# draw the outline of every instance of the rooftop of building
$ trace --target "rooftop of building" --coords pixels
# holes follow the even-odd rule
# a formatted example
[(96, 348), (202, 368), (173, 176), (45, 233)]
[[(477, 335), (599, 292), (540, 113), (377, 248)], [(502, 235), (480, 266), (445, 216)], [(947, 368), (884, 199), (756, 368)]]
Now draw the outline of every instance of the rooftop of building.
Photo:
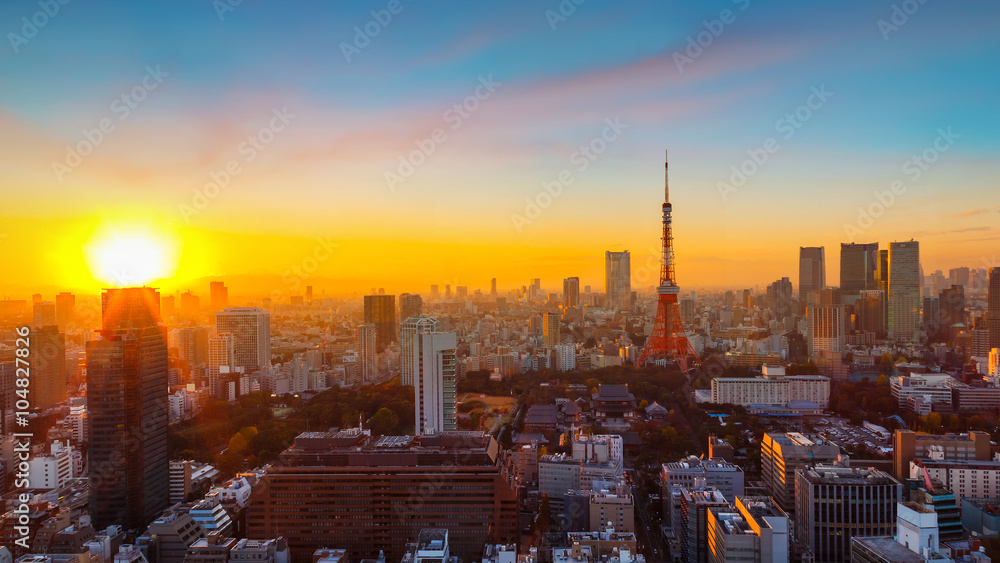
[(690, 456), (677, 462), (672, 462), (661, 464), (664, 471), (668, 470), (673, 471), (689, 469), (702, 469), (706, 471), (723, 471), (742, 472), (742, 468), (721, 458), (702, 459), (694, 456)]
[(896, 541), (893, 537), (856, 537), (852, 540), (859, 543), (885, 558), (896, 563), (926, 563), (929, 561), (947, 561), (943, 557), (935, 555), (935, 559), (925, 559)]
[(814, 484), (859, 485), (881, 485), (900, 484), (895, 480), (889, 474), (874, 468), (848, 468), (820, 465), (806, 467), (801, 473), (807, 481)]
[(723, 533), (735, 535), (752, 535), (754, 532), (752, 528), (740, 513), (719, 507), (718, 511), (712, 510), (713, 517), (719, 522)]

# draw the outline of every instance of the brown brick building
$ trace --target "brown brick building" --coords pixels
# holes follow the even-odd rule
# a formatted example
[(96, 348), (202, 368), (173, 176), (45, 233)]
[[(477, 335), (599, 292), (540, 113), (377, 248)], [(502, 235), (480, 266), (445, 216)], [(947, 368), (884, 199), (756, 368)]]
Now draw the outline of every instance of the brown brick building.
[(498, 459), (498, 446), (487, 434), (475, 432), (443, 432), (427, 436), (368, 436), (353, 430), (330, 433), (307, 432), (297, 437), (293, 446), (281, 454), (282, 466), (270, 467), (251, 495), (248, 520), (248, 538), (287, 538), (293, 561), (311, 561), (312, 552), (321, 548), (345, 548), (352, 560), (375, 557), (384, 549), (387, 560), (398, 560), (404, 555), (405, 543), (415, 541), (421, 528), (448, 528), (452, 554), (470, 560), (480, 557), (485, 543), (516, 542), (518, 531), (518, 503), (516, 487)]

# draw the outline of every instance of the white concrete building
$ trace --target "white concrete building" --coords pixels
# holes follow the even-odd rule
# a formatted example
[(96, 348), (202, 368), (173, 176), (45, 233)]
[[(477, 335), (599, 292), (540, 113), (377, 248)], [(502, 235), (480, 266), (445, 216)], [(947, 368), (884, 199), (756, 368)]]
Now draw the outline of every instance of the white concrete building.
[(457, 337), (456, 333), (418, 333), (414, 335), (414, 355), (413, 362), (415, 397), (415, 428), (418, 435), (440, 431), (456, 430), (456, 369)]
[[(400, 385), (414, 385), (414, 336), (418, 333), (440, 332), (440, 324), (437, 319), (426, 316), (406, 318), (401, 324), (401, 336), (400, 340), (401, 360), (400, 366), (401, 370)], [(478, 371), (478, 367), (472, 371)]]
[(801, 375), (797, 376), (763, 377), (751, 378), (714, 378), (711, 384), (712, 403), (742, 405), (763, 405), (782, 406), (794, 401), (808, 401), (818, 404), (822, 409), (829, 405), (830, 385), (830, 378), (817, 375)]
[(51, 445), (50, 454), (42, 456), (37, 456), (29, 460), (29, 488), (44, 490), (50, 490), (60, 488), (64, 486), (75, 477), (74, 468), (73, 449), (67, 444), (57, 441)]

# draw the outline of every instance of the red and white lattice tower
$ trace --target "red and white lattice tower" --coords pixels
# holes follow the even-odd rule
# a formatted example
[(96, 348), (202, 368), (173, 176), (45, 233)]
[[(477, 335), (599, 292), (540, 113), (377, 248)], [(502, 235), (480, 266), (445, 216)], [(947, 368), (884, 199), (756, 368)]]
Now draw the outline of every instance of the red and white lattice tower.
[(642, 366), (648, 362), (676, 362), (683, 372), (688, 373), (688, 357), (698, 358), (687, 337), (682, 323), (678, 301), (679, 288), (675, 279), (671, 218), (672, 208), (669, 198), (668, 164), (665, 159), (665, 200), (662, 206), (662, 246), (660, 284), (658, 288), (658, 305), (653, 329), (635, 365)]

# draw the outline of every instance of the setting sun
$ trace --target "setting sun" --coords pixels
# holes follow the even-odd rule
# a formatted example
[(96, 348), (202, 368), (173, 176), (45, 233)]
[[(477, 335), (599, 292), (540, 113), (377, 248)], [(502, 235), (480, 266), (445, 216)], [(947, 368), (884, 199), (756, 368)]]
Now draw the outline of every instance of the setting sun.
[(97, 230), (84, 248), (87, 264), (94, 279), (113, 286), (131, 286), (144, 284), (172, 276), (177, 268), (179, 253), (179, 244), (174, 237), (145, 228), (124, 228), (106, 227)]

